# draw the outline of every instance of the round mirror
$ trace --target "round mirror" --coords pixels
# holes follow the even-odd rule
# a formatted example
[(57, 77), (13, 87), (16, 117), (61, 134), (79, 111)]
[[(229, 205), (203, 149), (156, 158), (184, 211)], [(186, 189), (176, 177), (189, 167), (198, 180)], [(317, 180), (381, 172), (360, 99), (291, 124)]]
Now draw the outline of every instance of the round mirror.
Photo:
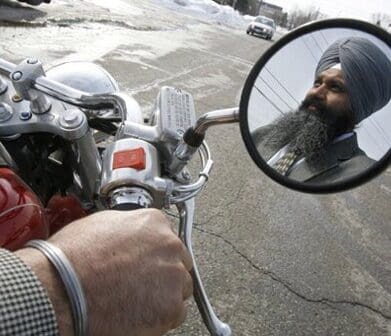
[(391, 136), (391, 65), (390, 34), (378, 27), (365, 22), (347, 19), (334, 19), (315, 22), (302, 27), (282, 37), (261, 57), (252, 70), (245, 84), (240, 103), (240, 119), (242, 135), (250, 154), (259, 167), (274, 180), (291, 188), (309, 192), (330, 192), (344, 190), (360, 184), (377, 174), (387, 166), (390, 160)]

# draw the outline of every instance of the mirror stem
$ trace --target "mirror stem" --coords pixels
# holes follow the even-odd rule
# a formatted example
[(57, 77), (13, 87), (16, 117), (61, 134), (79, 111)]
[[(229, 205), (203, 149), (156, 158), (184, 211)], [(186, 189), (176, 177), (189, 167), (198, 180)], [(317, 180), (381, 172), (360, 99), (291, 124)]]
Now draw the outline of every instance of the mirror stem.
[(239, 122), (239, 107), (234, 107), (236, 108), (231, 108), (213, 111), (206, 113), (199, 118), (196, 123), (194, 127), (194, 133), (201, 135), (205, 135), (206, 130), (210, 127), (215, 125), (231, 123)]
[(224, 124), (233, 123), (239, 122), (239, 107), (231, 108), (208, 112), (202, 115), (197, 121), (194, 127), (189, 128), (185, 133), (183, 139), (186, 144), (192, 147), (197, 148), (201, 145), (204, 139), (206, 131), (209, 127), (216, 125)]

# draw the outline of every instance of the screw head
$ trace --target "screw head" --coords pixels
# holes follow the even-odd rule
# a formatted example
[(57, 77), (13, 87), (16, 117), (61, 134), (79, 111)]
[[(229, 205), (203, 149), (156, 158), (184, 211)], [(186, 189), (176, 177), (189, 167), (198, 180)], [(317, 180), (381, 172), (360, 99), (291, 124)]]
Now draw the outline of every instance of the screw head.
[(81, 113), (77, 110), (66, 110), (62, 116), (61, 116), (59, 121), (61, 126), (67, 129), (77, 128), (83, 122), (83, 118)]
[(16, 81), (20, 80), (22, 78), (23, 74), (21, 71), (15, 71), (17, 72), (13, 72), (11, 76), (12, 79)]
[(75, 123), (78, 119), (78, 115), (77, 114), (73, 112), (70, 112), (68, 113), (63, 116), (63, 120), (67, 123), (71, 125), (71, 124)]
[(32, 113), (28, 111), (23, 111), (25, 112), (21, 112), (19, 116), (20, 119), (24, 121), (29, 120), (31, 118), (32, 114)]

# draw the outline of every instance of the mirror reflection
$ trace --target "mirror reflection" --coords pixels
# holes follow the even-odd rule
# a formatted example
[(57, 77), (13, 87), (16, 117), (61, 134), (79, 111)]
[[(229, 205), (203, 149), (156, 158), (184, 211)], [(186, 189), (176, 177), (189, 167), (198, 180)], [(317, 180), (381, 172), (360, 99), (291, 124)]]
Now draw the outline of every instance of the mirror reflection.
[(324, 184), (342, 181), (364, 171), (385, 155), (391, 146), (391, 55), (390, 48), (381, 40), (359, 30), (334, 28), (321, 30), (300, 37), (281, 48), (265, 65), (256, 80), (250, 96), (248, 115), (249, 128), (254, 142), (262, 158), (277, 172), (293, 180), (314, 184)]

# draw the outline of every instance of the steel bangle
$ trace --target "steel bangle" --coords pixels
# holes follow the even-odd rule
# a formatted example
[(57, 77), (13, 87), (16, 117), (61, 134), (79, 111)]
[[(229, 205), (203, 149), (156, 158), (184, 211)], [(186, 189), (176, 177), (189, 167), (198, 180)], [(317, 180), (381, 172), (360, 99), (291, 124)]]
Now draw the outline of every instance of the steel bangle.
[(43, 240), (31, 240), (24, 246), (37, 249), (46, 256), (56, 269), (65, 287), (70, 303), (72, 313), (72, 317), (75, 331), (75, 336), (86, 336), (88, 327), (88, 319), (86, 299), (78, 277), (70, 262), (63, 252), (57, 247), (50, 243)]

